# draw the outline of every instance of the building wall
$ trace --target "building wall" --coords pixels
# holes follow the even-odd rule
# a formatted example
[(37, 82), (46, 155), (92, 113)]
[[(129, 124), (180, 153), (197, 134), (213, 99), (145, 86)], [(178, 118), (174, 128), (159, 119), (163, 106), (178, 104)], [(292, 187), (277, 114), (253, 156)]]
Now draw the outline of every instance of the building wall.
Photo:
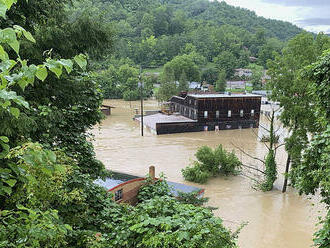
[(116, 191), (121, 190), (122, 190), (122, 199), (116, 201), (116, 202), (121, 203), (127, 203), (133, 205), (134, 205), (138, 202), (137, 195), (140, 188), (144, 183), (145, 178), (140, 178), (136, 179), (133, 179), (117, 186), (110, 190), (108, 191), (113, 193), (113, 200), (115, 200), (115, 195)]
[[(261, 103), (261, 97), (236, 97), (238, 98), (231, 97), (225, 98), (208, 98), (198, 99), (198, 115), (197, 120), (202, 123), (213, 122), (240, 121), (249, 120), (253, 120), (259, 122)], [(207, 117), (206, 119), (203, 112), (207, 111)], [(216, 116), (216, 111), (219, 111), (219, 117)], [(231, 112), (231, 117), (228, 116), (229, 109)], [(243, 115), (241, 118), (240, 111), (243, 110)], [(254, 110), (254, 115), (251, 114), (251, 110)]]
[[(253, 97), (236, 97), (208, 98), (195, 98), (191, 96), (187, 96), (186, 98), (174, 97), (171, 99), (173, 112), (178, 112), (182, 115), (189, 118), (196, 120), (200, 123), (213, 123), (222, 122), (245, 121), (252, 121), (256, 122), (256, 126), (258, 126), (260, 115), (261, 101), (261, 97), (257, 96)], [(228, 113), (229, 109), (231, 111), (231, 115), (232, 116), (228, 117)], [(243, 116), (239, 115), (241, 110), (243, 110)], [(205, 119), (205, 111), (207, 111), (207, 116)], [(219, 111), (219, 115), (217, 117), (217, 111)], [(251, 114), (252, 109), (255, 113)]]
[(191, 119), (196, 120), (198, 115), (197, 110), (198, 110), (197, 105), (198, 101), (192, 97), (190, 96), (185, 97), (187, 98), (174, 97), (171, 99), (172, 105), (172, 111), (174, 112), (178, 112), (182, 115), (186, 117)]
[(253, 120), (243, 120), (237, 121), (238, 120), (234, 121), (211, 122), (206, 123), (190, 122), (184, 122), (162, 123), (157, 123), (156, 125), (156, 129), (157, 135), (166, 134), (176, 133), (193, 132), (207, 131), (224, 130), (228, 129), (251, 128), (257, 128), (259, 123)]

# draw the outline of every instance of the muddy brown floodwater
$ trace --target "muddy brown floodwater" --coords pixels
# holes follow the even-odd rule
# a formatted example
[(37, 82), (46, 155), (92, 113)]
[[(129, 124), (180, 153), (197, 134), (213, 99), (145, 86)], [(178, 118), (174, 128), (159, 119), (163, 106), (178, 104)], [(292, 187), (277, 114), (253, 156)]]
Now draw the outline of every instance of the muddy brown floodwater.
[[(150, 165), (155, 165), (157, 173), (164, 172), (168, 180), (198, 186), (205, 189), (205, 196), (210, 198), (208, 205), (218, 207), (214, 214), (222, 218), (226, 226), (234, 230), (243, 222), (249, 222), (239, 234), (239, 245), (243, 248), (306, 248), (312, 246), (312, 237), (318, 217), (323, 211), (323, 206), (317, 203), (318, 199), (307, 199), (307, 197), (299, 196), (295, 190), (289, 188), (288, 193), (282, 194), (280, 190), (283, 179), (282, 175), (286, 158), (284, 150), (280, 148), (277, 155), (277, 161), (279, 165), (279, 178), (276, 182), (274, 191), (265, 193), (254, 190), (252, 180), (243, 175), (251, 175), (248, 171), (244, 170), (242, 175), (230, 177), (219, 177), (209, 180), (207, 184), (200, 185), (184, 181), (180, 171), (193, 160), (197, 148), (203, 145), (214, 147), (221, 144), (227, 149), (236, 151), (237, 156), (246, 164), (258, 165), (237, 149), (238, 146), (253, 156), (263, 157), (267, 150), (255, 135), (262, 130), (257, 129), (223, 130), (216, 132), (201, 132), (161, 135), (157, 136), (146, 129), (142, 138), (140, 134), (140, 124), (132, 120), (136, 108), (139, 108), (139, 102), (126, 102), (119, 100), (106, 100), (105, 104), (109, 104), (117, 107), (112, 110), (112, 115), (106, 118), (101, 124), (91, 131), (95, 136), (94, 144), (97, 156), (105, 165), (109, 169), (139, 176), (145, 176)], [(144, 102), (144, 109), (149, 110), (158, 108), (157, 102), (150, 100)], [(263, 117), (260, 122), (267, 125), (267, 120)]]

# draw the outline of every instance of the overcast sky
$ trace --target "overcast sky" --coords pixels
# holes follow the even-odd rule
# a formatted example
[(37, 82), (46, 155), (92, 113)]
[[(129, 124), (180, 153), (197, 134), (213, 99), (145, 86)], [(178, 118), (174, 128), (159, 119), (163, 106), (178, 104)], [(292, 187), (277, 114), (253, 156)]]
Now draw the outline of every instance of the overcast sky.
[(326, 33), (330, 33), (330, 0), (223, 0), (231, 5), (238, 6), (249, 9), (255, 11), (257, 15), (266, 17), (267, 18), (282, 20), (291, 22), (309, 31), (316, 32), (322, 31)]

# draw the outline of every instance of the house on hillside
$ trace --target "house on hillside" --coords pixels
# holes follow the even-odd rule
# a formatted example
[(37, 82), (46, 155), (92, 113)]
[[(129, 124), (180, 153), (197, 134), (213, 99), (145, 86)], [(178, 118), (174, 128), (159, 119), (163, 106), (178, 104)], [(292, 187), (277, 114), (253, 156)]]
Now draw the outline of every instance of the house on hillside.
[(235, 69), (235, 71), (234, 75), (239, 77), (243, 77), (243, 76), (247, 78), (251, 77), (252, 75), (252, 71), (251, 69), (237, 68), (239, 69)]
[(196, 82), (192, 81), (194, 82), (189, 82), (189, 89), (194, 90), (201, 90), (201, 83), (197, 82)]

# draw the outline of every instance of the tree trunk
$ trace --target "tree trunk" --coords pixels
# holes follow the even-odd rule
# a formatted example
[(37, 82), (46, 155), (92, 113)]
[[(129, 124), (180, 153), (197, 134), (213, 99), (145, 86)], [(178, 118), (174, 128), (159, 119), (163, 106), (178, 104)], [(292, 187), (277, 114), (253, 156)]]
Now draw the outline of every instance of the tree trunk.
[(290, 155), (288, 155), (286, 164), (285, 175), (284, 182), (282, 190), (282, 193), (285, 193), (287, 188), (288, 176), (289, 169), (290, 165), (290, 161), (291, 161)]

